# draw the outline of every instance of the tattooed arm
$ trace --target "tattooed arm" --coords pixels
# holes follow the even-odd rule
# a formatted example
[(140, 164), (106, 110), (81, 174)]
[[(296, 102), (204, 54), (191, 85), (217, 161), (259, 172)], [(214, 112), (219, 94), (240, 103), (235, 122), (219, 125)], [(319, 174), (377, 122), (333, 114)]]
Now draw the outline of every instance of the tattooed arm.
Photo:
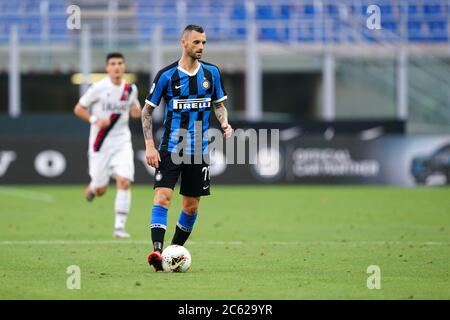
[(225, 138), (229, 138), (231, 135), (233, 130), (231, 126), (229, 125), (228, 120), (228, 113), (223, 102), (220, 102), (215, 105), (214, 109), (215, 115), (218, 120), (219, 121), (224, 132), (224, 134)]
[(158, 168), (159, 166), (159, 161), (161, 161), (159, 153), (155, 146), (153, 138), (152, 125), (152, 113), (155, 108), (146, 103), (142, 110), (141, 117), (144, 137), (145, 141), (146, 149), (146, 160), (148, 164), (153, 167)]

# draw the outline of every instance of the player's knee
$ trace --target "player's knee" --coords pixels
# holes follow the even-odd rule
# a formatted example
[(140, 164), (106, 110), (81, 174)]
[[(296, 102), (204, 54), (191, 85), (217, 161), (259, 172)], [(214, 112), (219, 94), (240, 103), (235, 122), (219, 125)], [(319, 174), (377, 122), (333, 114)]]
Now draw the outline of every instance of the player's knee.
[(131, 184), (131, 182), (129, 180), (125, 179), (119, 179), (121, 180), (117, 180), (117, 187), (118, 189), (127, 190), (130, 188)]
[(192, 204), (191, 205), (183, 206), (183, 211), (188, 214), (190, 215), (194, 215), (197, 211), (198, 209), (198, 205)]
[(107, 187), (99, 187), (101, 188), (96, 188), (95, 191), (95, 195), (97, 196), (101, 196), (105, 194), (107, 190)]
[(154, 200), (154, 204), (162, 206), (166, 208), (167, 208), (170, 206), (171, 200), (171, 196), (169, 193), (159, 190), (155, 192)]
[(183, 209), (184, 212), (190, 215), (194, 215), (197, 211), (198, 210), (199, 202), (197, 199), (183, 199), (182, 205)]

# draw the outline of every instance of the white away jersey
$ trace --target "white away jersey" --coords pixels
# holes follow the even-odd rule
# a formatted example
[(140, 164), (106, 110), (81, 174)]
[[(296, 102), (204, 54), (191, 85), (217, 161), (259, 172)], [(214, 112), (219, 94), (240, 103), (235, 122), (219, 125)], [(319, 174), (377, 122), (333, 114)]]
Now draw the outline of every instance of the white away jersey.
[(124, 79), (119, 87), (113, 83), (109, 77), (107, 77), (97, 82), (93, 83), (79, 101), (82, 106), (92, 109), (89, 112), (100, 119), (110, 118), (111, 122), (110, 126), (100, 129), (96, 124), (91, 124), (89, 142), (89, 152), (97, 152), (101, 150), (119, 148), (128, 142), (131, 142), (131, 135), (128, 124), (129, 118), (129, 112), (131, 107), (138, 103), (138, 94), (136, 85), (132, 84), (128, 84)]

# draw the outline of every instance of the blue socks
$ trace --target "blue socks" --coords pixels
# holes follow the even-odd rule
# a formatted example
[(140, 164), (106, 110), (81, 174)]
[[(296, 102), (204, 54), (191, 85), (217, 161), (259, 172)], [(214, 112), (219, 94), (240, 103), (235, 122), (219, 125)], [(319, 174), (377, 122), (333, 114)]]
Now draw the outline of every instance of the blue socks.
[(159, 205), (154, 205), (152, 209), (151, 224), (151, 234), (154, 250), (162, 251), (165, 232), (167, 227), (167, 213), (168, 209), (163, 207)]
[[(168, 209), (163, 207), (159, 205), (154, 205), (152, 209), (151, 224), (151, 233), (154, 250), (162, 251), (165, 233), (167, 226), (167, 215)], [(184, 245), (193, 229), (193, 227), (197, 217), (197, 213), (190, 215), (183, 211), (182, 210), (175, 230), (175, 232), (172, 240), (172, 244), (180, 245)]]
[(197, 217), (197, 212), (193, 215), (189, 215), (183, 211), (182, 210), (175, 230), (175, 233), (172, 240), (172, 244), (183, 245), (187, 240), (192, 230)]
[(183, 211), (182, 210), (178, 221), (177, 226), (184, 231), (189, 232), (191, 232), (193, 228), (193, 226), (195, 222), (197, 217), (197, 213), (196, 212), (193, 216), (189, 215)]
[(159, 205), (154, 205), (152, 209), (151, 224), (151, 228), (161, 228), (166, 229), (167, 225), (167, 215), (168, 209), (163, 207)]

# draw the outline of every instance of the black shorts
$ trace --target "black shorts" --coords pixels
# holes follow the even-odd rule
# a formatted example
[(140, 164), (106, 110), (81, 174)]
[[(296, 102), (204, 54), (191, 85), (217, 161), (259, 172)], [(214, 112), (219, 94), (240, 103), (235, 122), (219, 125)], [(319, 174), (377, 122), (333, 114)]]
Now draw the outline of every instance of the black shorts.
[(163, 187), (174, 189), (176, 183), (181, 173), (180, 194), (192, 197), (197, 197), (210, 195), (210, 168), (208, 159), (202, 157), (201, 162), (203, 163), (194, 164), (194, 156), (190, 156), (190, 164), (187, 160), (179, 164), (175, 164), (171, 157), (171, 153), (167, 151), (160, 151), (161, 162), (159, 163), (159, 167), (155, 172), (155, 179), (154, 188)]

